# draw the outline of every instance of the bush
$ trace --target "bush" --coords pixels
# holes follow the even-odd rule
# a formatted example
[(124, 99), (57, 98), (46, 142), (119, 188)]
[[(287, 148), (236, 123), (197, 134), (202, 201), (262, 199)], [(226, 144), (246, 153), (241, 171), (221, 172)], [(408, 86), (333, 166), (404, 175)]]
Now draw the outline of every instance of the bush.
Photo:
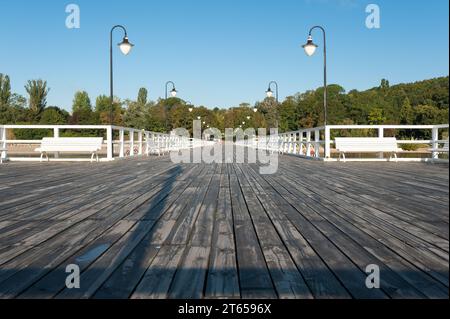
[(407, 144), (401, 144), (401, 148), (405, 151), (416, 151), (421, 148), (425, 148), (429, 146), (425, 144), (419, 144), (409, 143)]

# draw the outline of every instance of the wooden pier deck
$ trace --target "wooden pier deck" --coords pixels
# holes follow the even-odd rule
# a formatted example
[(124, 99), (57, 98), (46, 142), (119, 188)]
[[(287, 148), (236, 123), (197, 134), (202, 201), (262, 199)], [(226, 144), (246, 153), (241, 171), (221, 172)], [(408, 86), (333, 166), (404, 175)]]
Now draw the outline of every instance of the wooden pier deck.
[[(413, 163), (324, 163), (281, 155), (277, 175), (260, 175), (256, 164), (172, 164), (168, 157), (154, 157), (95, 164), (83, 163), (10, 163), (0, 166), (0, 298), (448, 298), (449, 280), (449, 165)], [(81, 269), (81, 289), (67, 289), (65, 266), (76, 263)], [(367, 289), (365, 267), (374, 263), (380, 267), (381, 289)]]

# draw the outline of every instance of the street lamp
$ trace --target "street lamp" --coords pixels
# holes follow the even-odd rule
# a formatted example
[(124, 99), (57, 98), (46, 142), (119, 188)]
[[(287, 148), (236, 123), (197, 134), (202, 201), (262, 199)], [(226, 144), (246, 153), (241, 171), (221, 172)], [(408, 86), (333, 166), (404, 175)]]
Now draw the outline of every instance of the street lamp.
[(271, 98), (273, 96), (273, 92), (270, 85), (275, 84), (275, 94), (277, 103), (279, 102), (278, 93), (278, 83), (274, 81), (272, 81), (269, 83), (268, 90), (266, 92), (267, 97)]
[(118, 28), (122, 29), (124, 33), (124, 36), (122, 42), (118, 44), (119, 47), (121, 51), (124, 55), (128, 55), (134, 45), (129, 42), (127, 34), (127, 31), (124, 26), (120, 25), (116, 25), (111, 29), (110, 34), (110, 105), (110, 123), (112, 126), (113, 122), (113, 107), (114, 109), (113, 92), (113, 43), (112, 45), (113, 37), (113, 31)]
[(169, 98), (168, 97), (168, 85), (171, 84), (172, 86), (172, 91), (171, 89), (170, 93), (172, 97), (176, 97), (177, 93), (178, 93), (175, 87), (175, 86), (174, 82), (170, 81), (168, 81), (167, 83), (166, 81), (165, 88), (165, 99)]
[(324, 45), (323, 44), (324, 66), (324, 125), (327, 125), (327, 74), (326, 41), (326, 34), (325, 29), (321, 26), (315, 26), (310, 29), (308, 37), (307, 42), (306, 44), (302, 46), (304, 48), (305, 52), (308, 56), (312, 56), (315, 52), (318, 46), (313, 42), (312, 33), (313, 29), (318, 29), (322, 30), (323, 35), (323, 39)]

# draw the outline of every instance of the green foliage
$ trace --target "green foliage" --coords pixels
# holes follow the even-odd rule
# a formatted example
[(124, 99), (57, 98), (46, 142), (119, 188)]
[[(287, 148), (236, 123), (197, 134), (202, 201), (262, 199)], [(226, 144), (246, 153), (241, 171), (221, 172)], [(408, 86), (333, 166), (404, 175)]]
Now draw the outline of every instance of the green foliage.
[(386, 118), (382, 109), (378, 108), (374, 108), (369, 112), (368, 119), (368, 123), (372, 125), (379, 125), (383, 124), (386, 120)]
[(10, 80), (8, 75), (4, 75), (0, 72), (0, 109), (5, 108), (9, 105), (11, 94), (11, 89)]
[(101, 95), (96, 98), (95, 111), (99, 113), (104, 112), (109, 112), (111, 103), (110, 101), (110, 97), (109, 97), (105, 95)]
[(38, 120), (40, 116), (46, 105), (47, 101), (46, 102), (47, 95), (50, 89), (47, 86), (47, 82), (40, 79), (38, 80), (29, 80), (25, 86), (25, 88), (29, 96), (29, 108), (31, 112), (31, 120), (36, 121)]
[(400, 123), (403, 124), (407, 125), (408, 124), (412, 124), (414, 120), (414, 111), (411, 105), (409, 98), (406, 97), (403, 102), (400, 112)]
[(53, 107), (49, 107), (45, 108), (41, 115), (40, 122), (40, 124), (51, 124), (55, 125), (59, 124), (60, 125), (65, 124), (67, 123), (70, 116), (68, 112), (57, 107), (51, 106)]
[[(13, 129), (13, 132), (15, 139), (22, 140), (38, 140), (43, 138), (44, 137), (52, 137), (53, 135), (53, 130), (49, 129)], [(19, 124), (28, 124), (26, 123), (16, 123)]]
[[(267, 98), (252, 105), (245, 103), (227, 109), (209, 108), (202, 106), (193, 106), (193, 111), (189, 112), (186, 102), (176, 97), (172, 97), (154, 102), (148, 100), (148, 91), (144, 88), (140, 88), (135, 101), (122, 102), (117, 97), (113, 100), (112, 115), (114, 124), (161, 132), (166, 132), (177, 127), (185, 127), (192, 132), (192, 123), (199, 115), (204, 129), (208, 125), (219, 129), (243, 127), (263, 127), (270, 128), (279, 127), (280, 132), (323, 125), (324, 115), (323, 99), (324, 87), (316, 89), (296, 94), (279, 103), (273, 98)], [(348, 92), (341, 86), (332, 84), (327, 87), (328, 116), (328, 124), (406, 124), (411, 125), (448, 123), (449, 97), (449, 76), (412, 83), (391, 85), (387, 79), (382, 79), (379, 86), (363, 91), (352, 90)], [(0, 123), (80, 124), (111, 124), (111, 102), (109, 96), (101, 95), (96, 98), (94, 111), (88, 94), (82, 90), (74, 95), (72, 115), (56, 107), (46, 108), (47, 84), (44, 80), (30, 80), (25, 87), (29, 95), (29, 104), (27, 109), (25, 98), (11, 92), (8, 76), (0, 74)], [(391, 133), (406, 138), (429, 138), (427, 134), (409, 130), (399, 130), (393, 132), (385, 131), (386, 136)], [(344, 137), (359, 134), (367, 136), (376, 136), (376, 130), (342, 130), (339, 134)], [(24, 133), (22, 129), (20, 135), (31, 139), (35, 134), (46, 135), (45, 131)], [(259, 112), (252, 112), (255, 106)], [(69, 131), (63, 134), (74, 134)]]
[(137, 101), (136, 101), (139, 105), (143, 106), (147, 105), (147, 100), (148, 92), (146, 88), (140, 88), (138, 94)]
[(72, 111), (74, 113), (79, 112), (83, 112), (92, 111), (92, 108), (90, 99), (88, 93), (85, 91), (80, 91), (76, 92), (73, 100)]
[(409, 143), (407, 144), (401, 144), (401, 148), (405, 151), (416, 151), (421, 148), (429, 148), (429, 145), (423, 144)]

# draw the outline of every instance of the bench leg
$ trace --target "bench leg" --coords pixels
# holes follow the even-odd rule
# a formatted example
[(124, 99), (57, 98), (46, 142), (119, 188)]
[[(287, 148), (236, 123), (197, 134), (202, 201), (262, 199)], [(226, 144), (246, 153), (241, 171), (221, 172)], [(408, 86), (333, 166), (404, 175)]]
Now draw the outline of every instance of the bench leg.
[(47, 162), (49, 162), (49, 158), (47, 153), (46, 152), (42, 152), (40, 158), (40, 162), (44, 161), (43, 160), (44, 155), (45, 156), (47, 160)]
[(392, 153), (390, 157), (390, 160), (394, 157), (395, 162), (398, 162), (398, 158), (396, 153)]
[(96, 158), (96, 162), (99, 162), (98, 154), (99, 153), (96, 152), (92, 153), (91, 158), (91, 163), (92, 163), (94, 159), (94, 155)]

